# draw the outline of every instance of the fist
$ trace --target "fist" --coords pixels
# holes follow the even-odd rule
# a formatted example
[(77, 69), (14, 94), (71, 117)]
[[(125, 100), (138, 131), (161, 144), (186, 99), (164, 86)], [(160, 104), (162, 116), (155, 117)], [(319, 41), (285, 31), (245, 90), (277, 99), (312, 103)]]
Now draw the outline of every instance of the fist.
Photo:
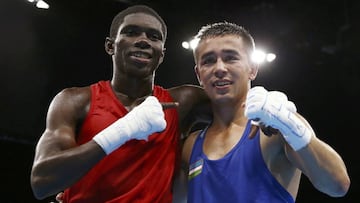
[(287, 97), (284, 93), (277, 91), (267, 91), (264, 87), (258, 86), (250, 89), (247, 95), (245, 106), (245, 114), (249, 119), (257, 121), (263, 125), (272, 127), (277, 129), (277, 127), (275, 119), (279, 113), (285, 110), (294, 113), (296, 112), (296, 107), (293, 102), (289, 101)]
[(308, 145), (314, 133), (310, 126), (307, 125), (299, 116), (296, 112), (296, 108), (293, 102), (287, 100), (287, 96), (283, 93), (276, 91), (268, 91), (261, 87), (255, 87), (249, 90), (246, 101), (245, 114), (249, 119), (257, 121), (265, 126), (269, 126), (280, 131), (282, 135), (287, 142), (295, 151), (299, 150)]
[(131, 129), (134, 131), (138, 131), (138, 133), (132, 138), (139, 139), (147, 139), (148, 135), (152, 134), (153, 133), (163, 131), (166, 127), (166, 123), (162, 106), (156, 97), (152, 96), (150, 96), (146, 98), (144, 102), (143, 102), (128, 113), (128, 116), (132, 118), (132, 123), (131, 127), (136, 128), (138, 129)]

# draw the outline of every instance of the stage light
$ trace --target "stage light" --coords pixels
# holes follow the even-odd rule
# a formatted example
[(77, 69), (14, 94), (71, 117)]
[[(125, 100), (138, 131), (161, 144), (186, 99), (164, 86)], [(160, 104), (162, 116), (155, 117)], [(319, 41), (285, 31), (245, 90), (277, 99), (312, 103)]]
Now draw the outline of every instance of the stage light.
[(191, 49), (195, 49), (196, 48), (198, 44), (200, 39), (192, 39), (190, 42), (190, 47)]
[(275, 61), (276, 55), (272, 53), (268, 53), (266, 57), (267, 62), (272, 62), (274, 59)]
[(48, 9), (49, 8), (49, 4), (48, 4), (44, 1), (42, 0), (38, 0), (36, 3), (36, 7), (39, 8), (44, 9)]
[(43, 0), (26, 0), (29, 2), (33, 4), (35, 4), (36, 7), (42, 9), (49, 9), (49, 7), (50, 7), (48, 3), (47, 3)]
[[(261, 64), (267, 62), (269, 63), (274, 61), (276, 59), (276, 55), (273, 53), (266, 53), (264, 50), (260, 49), (256, 49), (252, 54), (250, 59), (256, 63)], [(199, 40), (200, 39), (193, 39), (189, 41), (183, 41), (182, 43), (182, 47), (185, 49), (191, 50), (195, 49), (198, 44)]]
[(189, 42), (185, 41), (182, 42), (182, 47), (186, 49), (189, 49), (190, 47), (190, 46)]
[(193, 50), (198, 45), (199, 39), (193, 39), (189, 41), (183, 41), (182, 43), (182, 47), (186, 49), (190, 49)]
[(252, 53), (251, 57), (252, 61), (261, 64), (259, 63), (263, 63), (265, 61), (266, 55), (264, 51), (260, 50), (256, 50)]
[(275, 60), (276, 56), (274, 53), (267, 53), (264, 51), (260, 49), (256, 49), (253, 53), (251, 57), (252, 60), (256, 63), (261, 64), (267, 62), (273, 62)]

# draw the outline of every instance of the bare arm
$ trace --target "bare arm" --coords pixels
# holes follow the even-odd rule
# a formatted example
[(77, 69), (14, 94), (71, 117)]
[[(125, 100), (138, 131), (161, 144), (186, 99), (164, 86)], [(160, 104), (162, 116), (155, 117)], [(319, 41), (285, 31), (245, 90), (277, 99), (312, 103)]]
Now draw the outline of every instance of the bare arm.
[[(350, 180), (347, 171), (346, 167), (341, 157), (334, 149), (324, 142), (317, 138), (313, 131), (313, 135), (309, 144), (305, 147), (301, 149), (296, 152), (288, 145), (286, 145), (286, 153), (289, 160), (307, 176), (312, 183), (318, 190), (323, 192), (329, 195), (329, 196), (338, 197), (344, 196), (347, 192), (349, 188), (350, 184)], [(304, 118), (303, 119), (298, 113), (297, 115), (311, 128)]]
[(210, 105), (210, 101), (208, 97), (204, 91), (200, 86), (190, 85), (183, 85), (169, 89), (169, 91), (174, 100), (179, 103), (178, 110), (181, 130), (184, 135), (188, 135), (190, 129), (197, 123), (205, 123), (209, 122), (212, 117), (211, 109)]
[(79, 89), (67, 89), (58, 94), (51, 103), (48, 111), (46, 123), (46, 128), (39, 141), (36, 147), (35, 156), (31, 173), (31, 184), (35, 198), (42, 199), (55, 194), (70, 186), (78, 180), (84, 175), (100, 160), (106, 156), (104, 152), (93, 140), (81, 146), (77, 146), (75, 139), (76, 127), (79, 125), (80, 115), (84, 116), (86, 113), (86, 109), (89, 103), (90, 93), (89, 88), (83, 88)]
[(350, 180), (346, 170), (345, 164), (339, 154), (328, 145), (317, 138), (312, 128), (306, 120), (301, 115), (296, 112), (296, 106), (290, 101), (288, 101), (287, 97), (284, 93), (276, 91), (268, 91), (264, 88), (259, 86), (250, 89), (247, 96), (245, 114), (249, 119), (256, 120), (279, 131), (281, 136), (286, 144), (284, 144), (285, 148), (282, 148), (283, 145), (279, 145), (289, 161), (306, 175), (317, 189), (331, 196), (338, 197), (343, 196), (347, 193), (350, 184)]
[(190, 158), (192, 151), (192, 149), (197, 137), (200, 132), (201, 131), (195, 131), (190, 134), (185, 141), (182, 150), (182, 161), (187, 171), (190, 160)]

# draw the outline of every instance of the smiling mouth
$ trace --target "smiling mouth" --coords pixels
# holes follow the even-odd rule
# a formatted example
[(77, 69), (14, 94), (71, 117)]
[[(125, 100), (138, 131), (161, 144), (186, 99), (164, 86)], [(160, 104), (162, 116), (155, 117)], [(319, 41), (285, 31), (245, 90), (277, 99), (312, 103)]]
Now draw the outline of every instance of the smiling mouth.
[(130, 56), (138, 57), (139, 58), (150, 59), (151, 57), (152, 56), (148, 53), (139, 51), (134, 52), (130, 53)]
[(213, 86), (216, 87), (224, 87), (232, 84), (232, 82), (228, 81), (217, 81), (213, 83)]
[(129, 55), (131, 59), (139, 63), (149, 63), (152, 57), (151, 56), (151, 55), (145, 52), (141, 52), (139, 51), (137, 52), (131, 52)]

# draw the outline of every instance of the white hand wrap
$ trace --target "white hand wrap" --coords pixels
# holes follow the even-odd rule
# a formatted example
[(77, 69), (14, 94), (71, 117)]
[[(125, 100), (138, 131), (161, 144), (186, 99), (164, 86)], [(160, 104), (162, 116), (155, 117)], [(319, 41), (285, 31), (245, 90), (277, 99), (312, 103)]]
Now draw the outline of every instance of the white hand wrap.
[(266, 126), (271, 126), (271, 127), (279, 130), (285, 139), (294, 150), (296, 151), (306, 146), (310, 142), (312, 134), (312, 129), (309, 128), (304, 121), (301, 120), (296, 114), (296, 108), (293, 102), (288, 101), (287, 97), (284, 93), (276, 91), (268, 91), (262, 87), (255, 87), (250, 89), (247, 95), (246, 105), (245, 110), (245, 114), (249, 119), (258, 121)]
[(163, 131), (166, 127), (166, 122), (164, 117), (164, 113), (162, 107), (157, 98), (153, 96), (148, 96), (146, 100), (139, 105), (132, 109), (128, 114), (121, 118), (116, 121), (93, 137), (93, 140), (100, 145), (103, 150), (108, 154), (109, 154), (123, 144), (129, 140), (134, 139), (143, 140), (147, 140), (148, 136), (156, 132)]

